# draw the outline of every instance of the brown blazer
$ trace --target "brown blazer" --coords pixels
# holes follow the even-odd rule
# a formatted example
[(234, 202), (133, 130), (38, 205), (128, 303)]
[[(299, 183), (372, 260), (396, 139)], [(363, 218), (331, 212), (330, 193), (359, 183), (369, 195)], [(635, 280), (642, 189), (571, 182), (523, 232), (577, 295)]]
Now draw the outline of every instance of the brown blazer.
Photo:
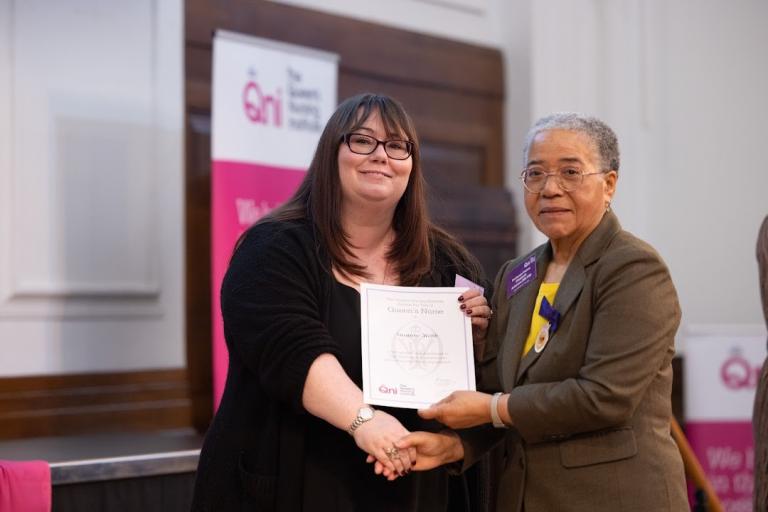
[(511, 394), (507, 405), (515, 426), (508, 430), (485, 427), (462, 432), (466, 468), (500, 438), (504, 437), (504, 460), (497, 492), (497, 510), (534, 512), (567, 511), (688, 511), (683, 463), (670, 431), (672, 372), (671, 363), (674, 353), (674, 338), (681, 317), (676, 292), (665, 264), (650, 246), (622, 229), (615, 215), (609, 212), (578, 250), (559, 287), (554, 306), (561, 314), (560, 325), (540, 354), (532, 350), (521, 359), (522, 346), (527, 335), (536, 296), (552, 254), (548, 242), (535, 250), (538, 277), (511, 297), (507, 297), (507, 275), (530, 255), (506, 263), (497, 274), (493, 304), (495, 315), (489, 333), (488, 357), (479, 363), (479, 385), (488, 390), (501, 390)]

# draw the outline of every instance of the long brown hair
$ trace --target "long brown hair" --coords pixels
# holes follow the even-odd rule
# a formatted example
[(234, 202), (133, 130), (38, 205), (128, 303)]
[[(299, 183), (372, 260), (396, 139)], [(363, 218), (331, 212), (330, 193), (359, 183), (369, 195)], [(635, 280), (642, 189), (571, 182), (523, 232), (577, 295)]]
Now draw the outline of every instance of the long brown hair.
[(384, 95), (366, 93), (351, 97), (341, 103), (327, 123), (320, 137), (314, 156), (304, 179), (292, 198), (258, 222), (310, 219), (313, 224), (318, 240), (330, 257), (332, 266), (347, 276), (370, 277), (365, 266), (354, 263), (351, 259), (354, 248), (342, 226), (341, 215), (342, 194), (338, 165), (338, 153), (343, 136), (360, 128), (374, 111), (378, 112), (389, 137), (404, 136), (413, 143), (412, 168), (407, 186), (395, 209), (393, 220), (395, 239), (387, 255), (399, 275), (402, 285), (416, 285), (424, 274), (430, 273), (434, 260), (433, 253), (436, 243), (445, 250), (451, 262), (463, 266), (469, 265), (476, 275), (478, 270), (464, 248), (449, 235), (432, 224), (428, 216), (425, 197), (425, 184), (420, 162), (419, 143), (412, 120), (398, 101)]

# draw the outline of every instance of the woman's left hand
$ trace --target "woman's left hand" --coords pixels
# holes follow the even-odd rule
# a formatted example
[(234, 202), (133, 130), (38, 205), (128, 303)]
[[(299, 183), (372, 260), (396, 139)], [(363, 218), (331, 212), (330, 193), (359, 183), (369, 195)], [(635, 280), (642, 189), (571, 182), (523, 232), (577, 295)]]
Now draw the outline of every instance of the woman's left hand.
[(493, 313), (485, 297), (477, 290), (470, 289), (466, 291), (459, 297), (460, 309), (471, 318), (473, 334), (473, 341), (477, 344), (485, 341), (488, 327), (490, 319)]
[(439, 402), (426, 409), (419, 409), (418, 414), (425, 419), (433, 419), (453, 429), (462, 428), (467, 428), (491, 422), (490, 409), (491, 395), (484, 393), (472, 391), (455, 391)]

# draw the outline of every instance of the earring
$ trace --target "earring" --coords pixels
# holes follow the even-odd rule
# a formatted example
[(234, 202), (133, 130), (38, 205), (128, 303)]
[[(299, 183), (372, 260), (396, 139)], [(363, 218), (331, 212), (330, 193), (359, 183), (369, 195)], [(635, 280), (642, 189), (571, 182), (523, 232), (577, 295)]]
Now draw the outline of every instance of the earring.
[(606, 201), (605, 206), (605, 210), (606, 212), (610, 212), (611, 210), (611, 203), (610, 201)]

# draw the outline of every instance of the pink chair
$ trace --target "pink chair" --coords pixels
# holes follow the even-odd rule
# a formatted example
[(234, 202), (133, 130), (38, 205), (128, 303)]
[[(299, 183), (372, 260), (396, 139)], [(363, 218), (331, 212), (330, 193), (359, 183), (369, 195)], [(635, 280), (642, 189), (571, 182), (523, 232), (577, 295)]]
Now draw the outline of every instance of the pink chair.
[(0, 512), (51, 512), (51, 480), (49, 464), (45, 461), (12, 461), (0, 460)]

